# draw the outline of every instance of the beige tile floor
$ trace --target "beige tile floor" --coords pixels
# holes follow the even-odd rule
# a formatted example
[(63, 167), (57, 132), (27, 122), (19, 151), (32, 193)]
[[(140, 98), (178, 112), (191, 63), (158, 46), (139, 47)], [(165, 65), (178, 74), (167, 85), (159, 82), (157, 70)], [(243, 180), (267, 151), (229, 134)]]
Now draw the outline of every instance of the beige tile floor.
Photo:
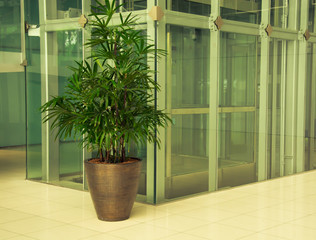
[(162, 239), (171, 240), (200, 240), (204, 239), (223, 240), (232, 240), (236, 239), (249, 240), (265, 239), (272, 240), (290, 239), (297, 240), (316, 240), (316, 171), (312, 171), (278, 179), (243, 186), (210, 194), (206, 194), (157, 206), (135, 203), (130, 219), (122, 222), (104, 222), (97, 220), (90, 198), (89, 193), (24, 180), (25, 174), (25, 168), (24, 151), (14, 151), (10, 149), (0, 150), (0, 239), (21, 240), (37, 239), (42, 240), (73, 240), (77, 239), (96, 240), (117, 240), (124, 239), (131, 240), (135, 239), (140, 240)]

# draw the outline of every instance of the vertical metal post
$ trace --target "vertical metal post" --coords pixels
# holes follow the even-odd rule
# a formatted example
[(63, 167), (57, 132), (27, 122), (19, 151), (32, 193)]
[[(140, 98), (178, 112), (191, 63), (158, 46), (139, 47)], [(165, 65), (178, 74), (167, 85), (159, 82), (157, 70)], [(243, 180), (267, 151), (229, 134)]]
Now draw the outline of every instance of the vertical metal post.
[[(50, 73), (56, 76), (56, 69), (48, 68), (49, 64), (48, 61), (56, 62), (56, 58), (57, 54), (56, 46), (52, 46), (48, 46), (48, 34), (45, 30), (46, 16), (46, 1), (39, 0), (39, 16), (41, 28), (40, 29), (40, 42), (41, 64), (41, 104), (46, 103), (49, 99), (49, 95), (56, 95), (56, 91), (58, 91), (58, 83), (55, 76), (53, 81), (49, 81), (49, 77)], [(46, 182), (58, 180), (59, 178), (59, 143), (55, 141), (54, 136), (51, 134), (50, 127), (51, 120), (42, 125), (42, 180)], [(50, 40), (56, 45), (57, 38)], [(49, 47), (51, 48), (51, 51), (47, 51)], [(46, 113), (42, 114), (42, 118), (44, 117)], [(54, 38), (52, 35), (49, 37)], [(56, 0), (54, 1), (56, 5)]]
[[(90, 29), (82, 28), (82, 53), (82, 57), (84, 61), (86, 57), (90, 56), (90, 52), (91, 52), (90, 48), (86, 48), (85, 45), (85, 44), (89, 38), (90, 40), (91, 34), (91, 33)], [(92, 157), (92, 153), (88, 151), (88, 147), (87, 146), (83, 148), (83, 153), (82, 155), (83, 159), (82, 160), (83, 164), (82, 168), (83, 170), (83, 189), (88, 189), (88, 185), (87, 180), (85, 174), (84, 161)], [(91, 0), (82, 0), (82, 14), (83, 14), (87, 17), (90, 13)], [(90, 61), (91, 64), (91, 59), (87, 59), (86, 61)]]
[(218, 0), (212, 0), (211, 5), (210, 28), (210, 78), (210, 85), (209, 94), (210, 98), (209, 107), (209, 167), (209, 191), (213, 191), (217, 190), (218, 186), (218, 102), (218, 95), (219, 86), (218, 88), (219, 78), (219, 73), (220, 51), (220, 33), (214, 24), (214, 22), (219, 15), (220, 17), (220, 4)]
[(261, 49), (260, 82), (260, 95), (259, 118), (258, 149), (258, 181), (261, 181), (267, 179), (267, 163), (268, 129), (268, 88), (269, 70), (268, 65), (269, 67), (269, 39), (265, 32), (265, 28), (270, 20), (270, 1), (262, 1), (262, 9), (261, 32)]
[[(297, 86), (298, 47), (298, 41), (291, 41), (287, 43), (287, 51), (284, 52), (288, 53), (286, 57), (287, 65), (285, 89), (285, 114), (284, 125), (285, 129), (284, 132), (285, 136), (284, 145), (284, 175), (294, 174), (294, 167), (296, 155), (296, 125), (297, 105), (296, 107), (297, 99), (297, 94), (296, 90)], [(297, 29), (298, 15), (298, 9), (299, 9), (297, 0), (290, 0), (288, 13), (289, 11), (288, 26), (284, 25), (284, 28)]]
[[(297, 132), (296, 141), (297, 139), (296, 150), (296, 172), (300, 172), (304, 171), (305, 167), (305, 119), (306, 115), (305, 108), (305, 88), (306, 84), (307, 56), (307, 43), (304, 37), (299, 35), (299, 43), (298, 66), (298, 77), (299, 81), (297, 84)], [(301, 35), (308, 28), (308, 8), (309, 0), (301, 0), (301, 6), (300, 23)]]

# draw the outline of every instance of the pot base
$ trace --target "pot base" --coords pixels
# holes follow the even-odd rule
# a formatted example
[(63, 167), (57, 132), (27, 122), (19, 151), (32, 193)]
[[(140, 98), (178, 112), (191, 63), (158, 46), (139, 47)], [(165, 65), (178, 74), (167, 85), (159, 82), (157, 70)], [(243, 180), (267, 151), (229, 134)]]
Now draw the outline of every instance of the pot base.
[(104, 164), (92, 163), (88, 161), (85, 161), (85, 169), (86, 171), (89, 189), (94, 205), (99, 220), (106, 221), (120, 221), (128, 219), (130, 215), (136, 196), (138, 188), (138, 184), (141, 167), (141, 162), (138, 158), (137, 160), (119, 164)]

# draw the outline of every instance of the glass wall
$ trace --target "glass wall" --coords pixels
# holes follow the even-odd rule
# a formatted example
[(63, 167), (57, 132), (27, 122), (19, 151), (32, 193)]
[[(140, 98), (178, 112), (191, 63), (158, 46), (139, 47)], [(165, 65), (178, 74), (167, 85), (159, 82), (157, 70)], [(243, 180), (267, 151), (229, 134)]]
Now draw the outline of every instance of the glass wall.
[[(157, 132), (161, 138), (161, 149), (149, 143), (138, 147), (133, 143), (128, 150), (128, 155), (138, 156), (143, 161), (138, 200), (151, 203), (158, 203), (186, 196), (283, 176), (301, 171), (299, 167), (302, 161), (306, 170), (315, 169), (315, 83), (314, 65), (316, 37), (314, 30), (315, 6), (314, 1), (309, 1), (307, 9), (301, 6), (301, 1), (289, 0), (273, 0), (269, 2), (260, 0), (205, 1), (201, 0), (169, 0), (164, 2), (147, 0), (116, 1), (116, 4), (127, 3), (121, 11), (137, 11), (140, 15), (138, 28), (144, 29), (158, 47), (166, 50), (167, 56), (150, 65), (159, 72), (154, 77), (161, 86), (162, 91), (157, 94), (157, 107), (164, 109), (170, 116), (173, 122), (164, 130)], [(48, 125), (41, 125), (41, 116), (37, 108), (51, 96), (64, 94), (67, 78), (71, 73), (66, 66), (73, 66), (75, 60), (81, 61), (88, 52), (84, 44), (90, 36), (90, 27), (81, 28), (76, 19), (82, 11), (86, 14), (89, 5), (95, 1), (76, 1), (46, 0), (46, 4), (39, 4), (38, 9), (39, 14), (47, 10), (47, 16), (40, 16), (40, 21), (33, 24), (46, 26), (40, 29), (39, 37), (27, 36), (27, 66), (28, 132), (28, 178), (35, 179), (59, 185), (82, 189), (86, 189), (83, 165), (83, 160), (97, 154), (89, 153), (72, 140), (61, 138), (54, 141), (53, 133), (48, 134)], [(165, 16), (155, 23), (144, 11), (158, 3)], [(306, 82), (304, 106), (301, 105), (299, 87), (302, 80)], [(273, 32), (269, 37), (259, 26), (262, 22), (273, 26)], [(221, 30), (215, 26), (208, 16), (216, 17), (221, 16), (223, 23)], [(304, 107), (305, 130), (301, 132), (299, 121), (302, 114), (297, 114)], [(309, 29), (312, 38), (306, 40), (298, 29)], [(30, 10), (30, 1), (26, 1), (27, 16), (33, 15), (36, 8)], [(297, 133), (305, 137), (304, 144), (299, 143)], [(301, 150), (305, 153), (304, 161), (298, 154)], [(302, 61), (306, 57), (307, 61)]]

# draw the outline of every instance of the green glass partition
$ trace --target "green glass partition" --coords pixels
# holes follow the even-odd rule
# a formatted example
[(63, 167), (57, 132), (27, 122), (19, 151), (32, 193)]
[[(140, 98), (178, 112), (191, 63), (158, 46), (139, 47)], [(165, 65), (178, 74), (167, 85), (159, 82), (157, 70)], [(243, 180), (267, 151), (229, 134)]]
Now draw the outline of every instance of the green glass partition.
[(219, 93), (219, 116), (218, 139), (218, 188), (225, 187), (234, 186), (256, 181), (256, 151), (257, 146), (256, 137), (256, 131), (258, 120), (256, 116), (257, 107), (257, 88), (259, 72), (259, 65), (258, 56), (259, 48), (258, 41), (256, 36), (221, 32), (221, 55), (220, 70)]
[(221, 17), (225, 19), (244, 22), (259, 24), (261, 20), (261, 7), (262, 1), (260, 0), (249, 1), (245, 0), (231, 0), (229, 1), (220, 1), (221, 9)]
[(203, 191), (207, 191), (208, 187), (208, 127), (209, 81), (210, 72), (208, 67), (210, 63), (209, 50), (210, 35), (208, 30), (203, 29), (169, 25), (167, 34), (168, 62), (167, 70), (168, 74), (167, 83), (167, 100), (168, 110), (171, 114), (173, 125), (167, 127), (167, 146), (165, 192), (166, 198), (173, 198)]
[(316, 92), (316, 70), (314, 66), (316, 62), (316, 44), (308, 44), (307, 49), (307, 73), (306, 71), (307, 76), (305, 96), (305, 155), (305, 170), (309, 170), (316, 169), (316, 106), (315, 102)]
[(80, 0), (45, 0), (46, 2), (46, 8), (47, 16), (46, 16), (48, 20), (57, 19), (66, 19), (71, 18), (80, 17), (82, 10), (82, 1)]
[(21, 52), (21, 20), (20, 5), (20, 1), (10, 1), (10, 5), (9, 2), (6, 5), (3, 1), (1, 4), (0, 7), (0, 27), (1, 25), (0, 32), (0, 51), (15, 52)]
[(186, 13), (201, 15), (205, 16), (209, 16), (211, 11), (211, 1), (197, 1), (179, 0), (167, 0), (167, 9), (174, 11)]

